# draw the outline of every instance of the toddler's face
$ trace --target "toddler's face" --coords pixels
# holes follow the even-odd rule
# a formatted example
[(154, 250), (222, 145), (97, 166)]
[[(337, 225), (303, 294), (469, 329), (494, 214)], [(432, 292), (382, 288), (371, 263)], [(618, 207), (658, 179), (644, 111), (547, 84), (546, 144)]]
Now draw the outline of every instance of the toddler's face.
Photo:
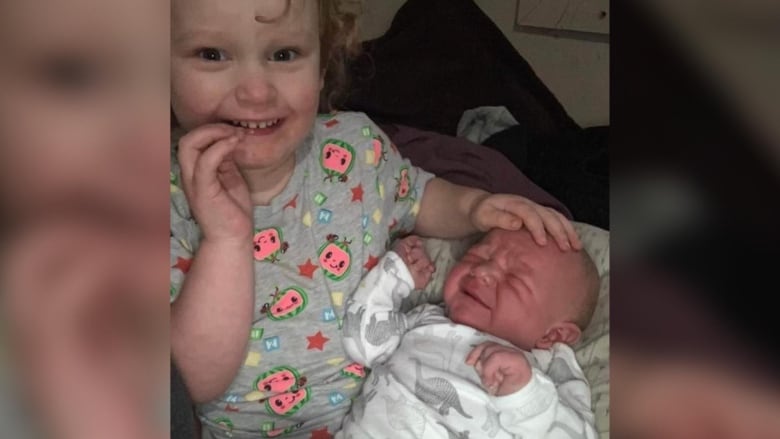
[(168, 41), (168, 8), (154, 0), (72, 0), (65, 2), (26, 0), (0, 2), (0, 52), (4, 54), (0, 67), (0, 81), (3, 91), (0, 100), (0, 204), (11, 212), (20, 213), (25, 209), (50, 211), (78, 200), (96, 205), (111, 200), (114, 208), (121, 209), (125, 218), (135, 214), (148, 220), (157, 217), (162, 225), (167, 215), (167, 194), (169, 129), (166, 102), (169, 98), (167, 87), (167, 48), (159, 41)]
[(234, 159), (243, 169), (259, 169), (275, 167), (287, 161), (311, 130), (317, 113), (319, 94), (322, 84), (320, 72), (320, 49), (318, 23), (318, 2), (307, 0), (290, 0), (288, 9), (286, 0), (178, 0), (173, 2), (172, 55), (172, 107), (179, 123), (186, 131), (208, 123), (224, 123), (243, 127), (248, 135), (237, 148)]
[(443, 293), (452, 320), (509, 341), (522, 349), (531, 350), (537, 341), (555, 324), (565, 321), (571, 313), (577, 284), (578, 267), (580, 256), (574, 252), (562, 252), (556, 245), (538, 246), (526, 230), (511, 232), (494, 228), (479, 242), (470, 248), (459, 262), (453, 267), (446, 280)]

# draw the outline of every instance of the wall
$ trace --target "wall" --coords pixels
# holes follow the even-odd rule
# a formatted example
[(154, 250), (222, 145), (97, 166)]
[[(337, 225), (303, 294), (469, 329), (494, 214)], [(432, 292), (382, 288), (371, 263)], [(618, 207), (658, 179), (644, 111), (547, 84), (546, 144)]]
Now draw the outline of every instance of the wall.
[[(516, 12), (516, 2), (512, 0), (474, 0), (480, 7), (499, 27), (513, 45), (531, 65), (539, 77), (556, 96), (573, 119), (583, 127), (609, 124), (609, 43), (585, 41), (525, 33), (514, 30), (514, 24)], [(364, 0), (364, 15), (362, 25), (362, 35), (364, 39), (371, 39), (382, 35), (388, 28), (396, 12), (403, 4), (405, 0)]]

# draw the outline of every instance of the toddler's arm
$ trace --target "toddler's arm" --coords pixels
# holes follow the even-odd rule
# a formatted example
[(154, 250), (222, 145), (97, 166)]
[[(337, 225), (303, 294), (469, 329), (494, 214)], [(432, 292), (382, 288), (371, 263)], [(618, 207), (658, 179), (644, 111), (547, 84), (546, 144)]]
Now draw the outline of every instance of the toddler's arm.
[(521, 196), (509, 194), (491, 194), (482, 190), (453, 184), (439, 178), (434, 178), (427, 183), (422, 198), (420, 210), (415, 226), (415, 233), (440, 238), (460, 238), (479, 231), (486, 231), (497, 227), (509, 230), (518, 230), (526, 227), (540, 245), (546, 245), (546, 234), (550, 234), (562, 250), (581, 249), (581, 244), (577, 234), (569, 220), (557, 211), (541, 205)]
[[(193, 216), (197, 220), (203, 236), (178, 297), (171, 310), (171, 347), (172, 353), (195, 402), (205, 402), (220, 396), (231, 383), (243, 361), (251, 327), (254, 307), (251, 204), (248, 189), (236, 165), (228, 157), (243, 135), (232, 127), (216, 124), (201, 127), (190, 132), (179, 141), (178, 155), (181, 168), (182, 185)], [(174, 251), (179, 242), (172, 237)]]
[(225, 241), (217, 242), (203, 241), (194, 258), (177, 301), (171, 307), (171, 351), (195, 402), (207, 402), (219, 396), (228, 388), (245, 358), (252, 321), (254, 302), (251, 236), (237, 242)]

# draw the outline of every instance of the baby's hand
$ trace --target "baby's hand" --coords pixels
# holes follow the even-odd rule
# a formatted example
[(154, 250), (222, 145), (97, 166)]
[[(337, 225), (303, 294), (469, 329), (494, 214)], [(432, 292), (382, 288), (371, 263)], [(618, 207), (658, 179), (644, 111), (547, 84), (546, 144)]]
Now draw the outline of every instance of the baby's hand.
[(578, 236), (569, 220), (561, 214), (555, 210), (538, 204), (524, 197), (508, 194), (490, 194), (484, 196), (475, 203), (470, 214), (470, 218), (474, 227), (481, 231), (487, 231), (496, 227), (508, 230), (518, 230), (525, 226), (539, 245), (545, 245), (547, 232), (553, 236), (562, 250), (568, 250), (572, 248), (579, 250), (582, 246)]
[(421, 238), (415, 235), (411, 235), (397, 241), (393, 247), (393, 251), (399, 255), (406, 265), (411, 273), (414, 281), (414, 289), (422, 289), (427, 285), (431, 278), (432, 274), (436, 269), (426, 252)]
[(503, 396), (516, 392), (525, 386), (531, 379), (531, 367), (523, 352), (517, 349), (508, 347), (492, 342), (484, 342), (473, 349), (466, 358), (466, 364), (474, 366), (481, 379), (483, 385), (490, 395)]
[(204, 239), (228, 239), (245, 240), (248, 244), (252, 229), (250, 194), (246, 183), (231, 156), (233, 152), (244, 136), (241, 131), (224, 124), (210, 124), (198, 128), (184, 135), (179, 142), (178, 156), (181, 167), (183, 189), (195, 217), (203, 231)]

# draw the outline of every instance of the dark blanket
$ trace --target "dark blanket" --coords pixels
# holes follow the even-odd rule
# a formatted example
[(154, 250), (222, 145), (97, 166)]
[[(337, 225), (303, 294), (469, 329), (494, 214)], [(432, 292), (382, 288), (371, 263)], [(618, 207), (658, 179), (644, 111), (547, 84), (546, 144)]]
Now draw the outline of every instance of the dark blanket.
[(569, 208), (575, 220), (593, 225), (609, 230), (609, 204), (608, 127), (592, 127), (568, 138), (563, 138), (556, 142), (544, 145), (524, 126), (518, 125), (491, 136), (482, 143), (487, 146), (503, 154), (529, 178), (554, 196)]
[(524, 175), (502, 154), (489, 148), (475, 144), (465, 139), (453, 137), (400, 125), (388, 124), (379, 125), (396, 145), (403, 156), (407, 158), (414, 164), (452, 183), (478, 188), (494, 193), (507, 193), (521, 195), (538, 203), (555, 209), (571, 219), (571, 214), (564, 204), (538, 186)]
[(351, 92), (342, 108), (365, 112), (377, 122), (396, 123), (456, 136), (457, 125), (464, 111), (481, 106), (505, 106), (520, 124), (528, 128), (532, 137), (547, 145), (581, 130), (499, 29), (472, 0), (408, 0), (397, 13), (389, 30), (382, 37), (364, 43), (364, 54), (353, 64)]
[(193, 404), (185, 385), (175, 364), (171, 361), (171, 415), (170, 423), (171, 439), (197, 439), (197, 425), (193, 410)]

